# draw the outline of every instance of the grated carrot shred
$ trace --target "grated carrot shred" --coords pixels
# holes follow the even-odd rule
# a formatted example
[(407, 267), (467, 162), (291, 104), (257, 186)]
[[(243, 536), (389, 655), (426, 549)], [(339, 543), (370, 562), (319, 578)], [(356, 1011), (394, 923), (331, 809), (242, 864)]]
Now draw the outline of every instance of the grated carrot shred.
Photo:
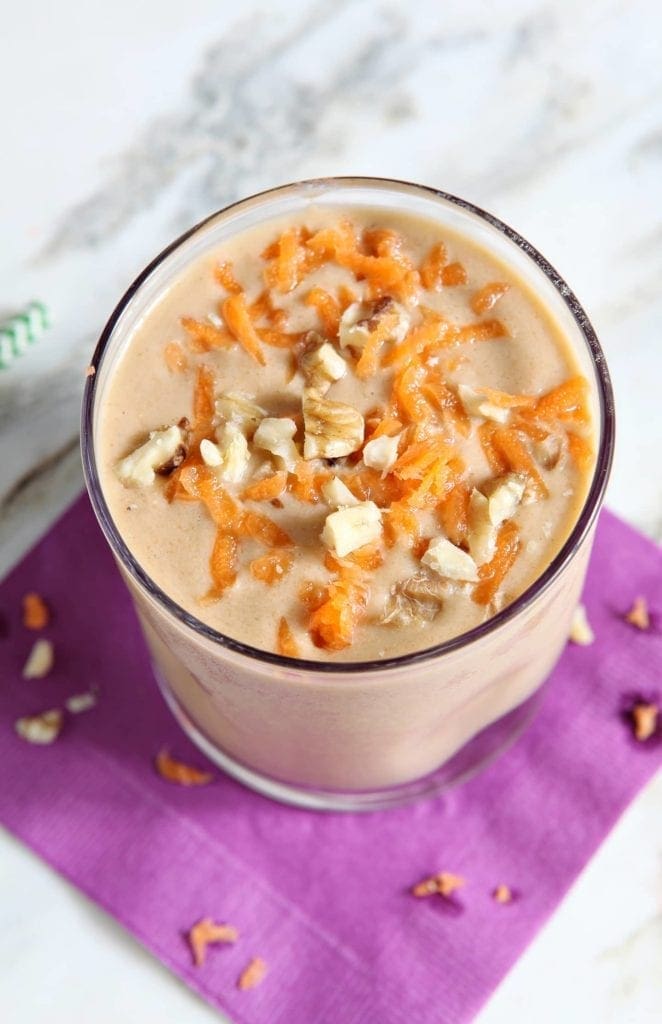
[(429, 251), (420, 267), (420, 274), (423, 287), (429, 290), (440, 291), (443, 285), (442, 275), (443, 269), (447, 263), (447, 251), (443, 242), (439, 242), (432, 247)]
[(466, 271), (463, 265), (458, 262), (453, 262), (443, 267), (441, 273), (442, 283), (444, 287), (452, 287), (466, 284), (468, 279)]
[(232, 262), (228, 261), (224, 261), (214, 267), (214, 275), (215, 279), (227, 292), (236, 294), (242, 291), (242, 287), (237, 281), (234, 275)]
[(534, 396), (514, 394), (483, 386), (475, 387), (476, 391), (484, 396), (490, 403), (499, 407), (507, 409), (530, 408), (534, 406), (536, 400)]
[(508, 470), (508, 466), (507, 462), (495, 445), (494, 438), (496, 427), (491, 422), (483, 422), (478, 429), (478, 435), (485, 457), (492, 472), (496, 475), (501, 475)]
[(455, 337), (456, 344), (478, 343), (508, 336), (507, 332), (503, 324), (497, 318), (468, 324), (456, 330)]
[(470, 494), (469, 488), (464, 484), (460, 482), (453, 487), (437, 506), (437, 514), (440, 524), (449, 540), (458, 547), (466, 541), (468, 534), (468, 529)]
[(502, 457), (510, 471), (526, 475), (533, 489), (538, 497), (543, 498), (548, 497), (548, 490), (531, 456), (524, 443), (520, 434), (514, 429), (501, 428), (496, 430), (492, 436), (492, 442), (498, 454)]
[(383, 554), (377, 545), (371, 544), (357, 549), (347, 556), (349, 561), (353, 563), (361, 569), (365, 571), (372, 571), (378, 569), (384, 562)]
[(329, 650), (340, 650), (351, 645), (356, 628), (365, 615), (370, 593), (368, 585), (350, 578), (342, 576), (329, 584), (324, 602), (310, 614), (309, 625), (309, 632), (315, 646)]
[(413, 423), (419, 425), (424, 425), (429, 423), (433, 417), (433, 410), (422, 393), (421, 387), (424, 382), (426, 374), (426, 368), (422, 364), (412, 362), (408, 367), (398, 373), (394, 379), (392, 391), (393, 401), (398, 411), (398, 417), (405, 423)]
[(384, 519), (384, 534), (387, 547), (393, 547), (396, 542), (400, 540), (404, 542), (406, 546), (413, 547), (418, 543), (420, 532), (418, 518), (403, 498), (402, 500), (393, 501), (386, 511)]
[(293, 542), (287, 533), (272, 520), (263, 514), (252, 511), (242, 513), (241, 532), (252, 539), (268, 547), (293, 547)]
[(390, 473), (384, 476), (376, 470), (367, 467), (356, 472), (350, 477), (342, 478), (344, 483), (357, 498), (362, 501), (372, 500), (379, 508), (386, 508), (393, 501), (399, 499), (402, 495), (402, 486), (399, 480)]
[(357, 301), (357, 295), (347, 286), (343, 284), (339, 286), (338, 294), (338, 298), (341, 314), (345, 312), (348, 307)]
[(307, 305), (312, 306), (316, 309), (325, 332), (330, 338), (335, 338), (338, 333), (341, 311), (337, 299), (326, 290), (316, 286), (309, 291), (304, 300)]
[(294, 557), (291, 549), (273, 549), (266, 554), (251, 561), (249, 565), (250, 572), (254, 578), (270, 586), (282, 579), (292, 566)]
[(398, 312), (394, 308), (391, 312), (387, 311), (380, 317), (376, 327), (371, 331), (355, 368), (355, 372), (359, 378), (364, 379), (374, 374), (378, 367), (378, 357), (382, 347), (397, 325), (399, 318)]
[(324, 602), (326, 598), (326, 586), (320, 582), (306, 581), (299, 587), (298, 598), (308, 612), (312, 612), (321, 606)]
[(205, 602), (218, 600), (229, 587), (235, 582), (237, 575), (238, 542), (233, 534), (227, 532), (221, 525), (218, 530), (210, 559), (210, 570), (213, 584), (203, 600)]
[(321, 487), (333, 474), (329, 471), (315, 472), (310, 463), (302, 459), (296, 463), (293, 473), (289, 476), (288, 488), (292, 495), (300, 501), (311, 504), (319, 503), (321, 496)]
[(165, 346), (164, 351), (164, 358), (167, 368), (173, 373), (182, 373), (188, 371), (188, 359), (184, 350), (178, 342), (172, 341)]
[(482, 605), (489, 604), (516, 560), (520, 546), (519, 536), (516, 524), (511, 520), (504, 523), (498, 533), (495, 553), (491, 561), (479, 567), (478, 573), (480, 581), (475, 587), (472, 597), (475, 602)]
[(22, 623), (27, 629), (34, 630), (39, 630), (47, 626), (50, 620), (50, 612), (48, 606), (40, 595), (35, 592), (30, 592), (25, 594), (22, 600)]
[(265, 365), (266, 361), (261, 348), (260, 338), (250, 318), (246, 299), (243, 293), (230, 295), (222, 304), (222, 314), (231, 333), (253, 359), (261, 365)]
[(190, 346), (195, 352), (204, 352), (219, 348), (230, 347), (234, 342), (232, 334), (224, 329), (207, 322), (188, 317), (182, 317), (181, 322), (184, 329), (191, 339)]
[(585, 471), (591, 467), (593, 460), (593, 450), (589, 441), (580, 435), (573, 432), (568, 432), (567, 437), (569, 454), (579, 469)]
[(501, 282), (490, 282), (485, 285), (474, 294), (471, 300), (471, 306), (473, 311), (477, 316), (481, 316), (492, 309), (497, 302), (506, 294), (510, 287), (508, 284)]
[(451, 390), (437, 372), (422, 387), (422, 393), (441, 413), (445, 421), (454, 427), (462, 436), (468, 436), (470, 429), (470, 420), (457, 394)]
[(285, 491), (287, 484), (287, 473), (282, 471), (257, 481), (247, 486), (242, 493), (241, 497), (245, 500), (262, 501), (269, 501), (279, 497)]
[(584, 423), (589, 419), (587, 404), (588, 383), (584, 377), (578, 375), (570, 378), (557, 387), (541, 396), (537, 401), (533, 410), (535, 417), (545, 420), (557, 420)]
[(406, 367), (412, 362), (435, 352), (446, 344), (448, 339), (453, 338), (454, 334), (450, 324), (439, 314), (435, 311), (422, 308), (423, 321), (410, 330), (404, 340), (392, 348), (382, 360), (382, 366)]
[(199, 769), (184, 762), (179, 761), (172, 757), (167, 748), (161, 748), (155, 759), (155, 768), (159, 775), (167, 781), (185, 787), (206, 785), (213, 781), (214, 777), (211, 772)]
[(297, 286), (299, 279), (300, 246), (301, 242), (298, 228), (289, 228), (281, 234), (277, 242), (273, 255), (272, 261), (265, 271), (265, 279), (268, 285), (284, 293), (290, 292)]
[(277, 633), (276, 649), (277, 653), (285, 657), (300, 658), (300, 651), (292, 631), (285, 617), (280, 617)]

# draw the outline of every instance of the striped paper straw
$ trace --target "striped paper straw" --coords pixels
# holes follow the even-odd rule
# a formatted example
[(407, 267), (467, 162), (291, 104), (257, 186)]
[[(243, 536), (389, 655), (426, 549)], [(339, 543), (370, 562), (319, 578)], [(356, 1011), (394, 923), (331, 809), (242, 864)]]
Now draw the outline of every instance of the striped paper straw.
[(50, 325), (50, 318), (47, 308), (42, 302), (32, 301), (22, 311), (0, 323), (0, 369), (6, 369), (32, 345), (39, 339)]

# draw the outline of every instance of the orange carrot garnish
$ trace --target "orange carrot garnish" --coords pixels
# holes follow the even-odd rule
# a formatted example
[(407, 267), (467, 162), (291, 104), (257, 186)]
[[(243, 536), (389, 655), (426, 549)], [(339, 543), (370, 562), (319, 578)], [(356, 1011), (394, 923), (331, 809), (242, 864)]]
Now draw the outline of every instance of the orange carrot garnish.
[(300, 280), (301, 240), (299, 229), (293, 227), (283, 232), (274, 247), (266, 250), (272, 260), (265, 272), (265, 278), (268, 286), (273, 287), (283, 293), (288, 293), (296, 287)]
[(568, 432), (567, 437), (569, 454), (579, 469), (585, 471), (590, 467), (593, 461), (593, 449), (589, 441), (580, 435), (572, 432)]
[(293, 473), (289, 476), (288, 488), (294, 497), (303, 502), (311, 504), (319, 503), (321, 496), (321, 487), (333, 474), (329, 471), (315, 472), (310, 463), (300, 459), (296, 464)]
[(474, 588), (473, 599), (477, 604), (486, 605), (493, 599), (502, 582), (516, 560), (520, 545), (518, 530), (516, 524), (511, 520), (504, 523), (498, 533), (495, 553), (491, 561), (481, 566), (478, 570), (480, 581)]
[(475, 390), (486, 397), (488, 402), (501, 408), (510, 409), (519, 409), (530, 408), (534, 406), (536, 400), (533, 396), (527, 395), (514, 394), (482, 386), (478, 386)]
[(204, 918), (195, 924), (188, 933), (188, 939), (191, 949), (195, 966), (199, 967), (204, 964), (208, 945), (218, 943), (235, 943), (239, 936), (237, 929), (230, 925), (216, 923), (210, 918)]
[(314, 644), (319, 647), (331, 650), (341, 650), (351, 644), (355, 630), (365, 613), (369, 597), (369, 586), (353, 579), (342, 576), (329, 584), (325, 601), (311, 614), (309, 622), (309, 631)]
[(459, 398), (448, 386), (439, 374), (430, 374), (427, 382), (421, 386), (424, 395), (442, 414), (444, 421), (455, 427), (462, 436), (468, 436), (470, 429), (470, 420)]
[(494, 431), (492, 438), (493, 445), (497, 452), (505, 461), (509, 470), (526, 475), (538, 497), (544, 498), (548, 496), (548, 490), (536, 466), (532, 457), (523, 442), (521, 435), (512, 429), (501, 428)]
[(195, 447), (199, 448), (200, 441), (211, 434), (213, 430), (213, 421), (215, 413), (214, 393), (215, 387), (215, 380), (212, 371), (204, 365), (198, 367), (193, 400), (193, 438)]
[(30, 592), (25, 594), (22, 600), (22, 620), (23, 624), (27, 629), (34, 630), (39, 630), (45, 628), (48, 624), (50, 620), (50, 611), (43, 598), (37, 592)]
[(482, 448), (490, 468), (495, 475), (501, 475), (509, 469), (507, 461), (495, 445), (494, 438), (496, 428), (494, 424), (490, 422), (483, 422), (478, 429), (478, 434)]
[(359, 568), (366, 571), (377, 570), (383, 563), (384, 559), (381, 551), (376, 545), (372, 544), (357, 549), (347, 556), (348, 561), (354, 564)]
[(291, 629), (285, 617), (280, 617), (277, 633), (276, 652), (279, 654), (286, 657), (296, 658), (300, 657), (299, 647), (295, 639)]
[(573, 421), (583, 423), (588, 421), (587, 401), (588, 383), (584, 377), (576, 375), (540, 397), (534, 406), (533, 414), (536, 418), (547, 420)]
[(185, 352), (179, 343), (172, 341), (165, 346), (164, 351), (164, 358), (168, 369), (173, 373), (178, 372), (178, 373), (185, 372), (188, 368), (188, 360)]
[(222, 314), (231, 333), (253, 359), (261, 365), (265, 365), (266, 361), (261, 348), (260, 338), (251, 320), (244, 293), (231, 294), (222, 304)]
[(266, 963), (260, 957), (254, 957), (241, 973), (237, 981), (237, 988), (241, 990), (248, 990), (253, 988), (260, 984), (266, 975), (267, 969)]
[(233, 336), (229, 331), (206, 322), (187, 317), (183, 317), (180, 322), (191, 339), (191, 348), (195, 351), (201, 352), (208, 351), (218, 348), (230, 347), (234, 342)]
[(382, 366), (408, 367), (414, 361), (418, 362), (420, 357), (425, 357), (448, 343), (448, 339), (455, 337), (450, 325), (438, 312), (423, 308), (423, 321), (410, 330), (404, 341), (393, 347), (382, 360)]
[(287, 474), (284, 470), (270, 476), (259, 480), (247, 486), (244, 490), (241, 496), (244, 500), (265, 501), (269, 501), (279, 497), (285, 490), (287, 483)]
[(445, 245), (440, 242), (432, 247), (425, 258), (420, 268), (421, 281), (424, 288), (436, 291), (440, 291), (443, 285), (442, 276), (443, 269), (447, 263), (447, 253)]
[(504, 326), (499, 320), (493, 319), (474, 323), (470, 323), (458, 329), (455, 336), (455, 341), (459, 344), (476, 343), (495, 339), (507, 336), (507, 332)]
[(498, 300), (504, 296), (509, 289), (510, 285), (500, 282), (492, 282), (487, 284), (474, 294), (471, 300), (471, 306), (473, 311), (477, 316), (481, 316), (492, 309)]
[(234, 275), (232, 263), (228, 261), (224, 261), (214, 267), (214, 276), (216, 280), (227, 292), (236, 294), (242, 291), (242, 287), (237, 281)]
[(454, 544), (459, 546), (467, 539), (470, 495), (469, 487), (462, 483), (457, 483), (441, 501), (437, 507), (437, 514), (441, 525), (448, 539)]
[(293, 562), (293, 555), (290, 549), (273, 549), (266, 554), (250, 562), (249, 569), (254, 578), (270, 586), (282, 579), (292, 566)]
[(195, 768), (172, 758), (168, 750), (164, 748), (158, 754), (155, 759), (155, 766), (159, 775), (167, 781), (186, 787), (206, 785), (213, 781), (213, 773)]
[(325, 332), (329, 337), (333, 338), (337, 337), (341, 312), (338, 302), (331, 294), (320, 287), (314, 287), (309, 291), (304, 300), (306, 304), (312, 306), (316, 309)]
[(466, 284), (468, 279), (466, 271), (462, 264), (458, 262), (453, 262), (443, 267), (441, 273), (442, 284), (446, 287), (451, 287)]
[(268, 547), (291, 547), (293, 542), (287, 533), (273, 521), (266, 516), (253, 511), (243, 513), (241, 528), (243, 534)]
[(326, 598), (326, 588), (324, 584), (312, 581), (305, 581), (301, 586), (298, 593), (298, 598), (308, 612), (312, 612), (321, 606), (324, 602)]
[(203, 599), (205, 603), (218, 600), (228, 588), (234, 584), (237, 574), (238, 543), (235, 536), (220, 527), (217, 532), (216, 538), (210, 559), (210, 569), (213, 585)]
[(339, 286), (338, 295), (338, 300), (341, 313), (344, 313), (348, 307), (357, 301), (357, 298), (354, 292), (344, 284)]
[(405, 499), (392, 502), (390, 506), (386, 511), (384, 522), (384, 533), (387, 546), (392, 547), (398, 541), (402, 541), (406, 546), (411, 547), (415, 546), (419, 539), (420, 533), (418, 518), (409, 506)]

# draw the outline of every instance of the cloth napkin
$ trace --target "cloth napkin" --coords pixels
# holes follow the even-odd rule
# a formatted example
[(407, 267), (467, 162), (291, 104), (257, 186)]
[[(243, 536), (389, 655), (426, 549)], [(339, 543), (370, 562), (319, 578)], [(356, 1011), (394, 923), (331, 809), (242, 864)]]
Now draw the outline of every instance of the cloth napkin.
[[(204, 768), (205, 760), (185, 739), (159, 696), (131, 604), (85, 498), (78, 501), (0, 587), (6, 636), (0, 640), (0, 821), (62, 874), (115, 917), (186, 983), (239, 1024), (445, 1024), (470, 1020), (552, 912), (631, 799), (661, 763), (660, 733), (643, 743), (635, 742), (623, 713), (632, 695), (659, 696), (662, 642), (658, 619), (643, 633), (622, 619), (637, 594), (645, 595), (653, 612), (662, 610), (662, 552), (611, 515), (602, 515), (584, 599), (597, 637), (592, 647), (569, 646), (555, 672), (536, 721), (511, 750), (475, 779), (437, 798), (399, 809), (365, 815), (312, 813), (279, 806), (220, 775), (207, 787), (186, 789), (169, 784), (154, 771), (153, 757), (165, 745), (180, 759)], [(21, 625), (21, 596), (34, 589), (46, 598), (54, 615), (44, 634), (55, 642), (56, 664), (47, 679), (23, 681), (20, 670), (35, 637)], [(31, 746), (14, 733), (14, 720), (64, 703), (66, 696), (98, 686), (98, 706), (67, 718), (61, 736), (50, 746)], [(210, 947), (203, 967), (194, 967), (185, 934), (193, 923), (204, 917), (233, 924), (241, 934), (236, 944)], [(462, 876), (467, 884), (452, 897), (413, 898), (411, 885), (442, 869)], [(237, 988), (238, 975), (253, 957), (263, 958), (269, 970), (261, 985), (245, 992)], [(490, 895), (498, 884), (509, 885), (517, 898), (502, 906)]]

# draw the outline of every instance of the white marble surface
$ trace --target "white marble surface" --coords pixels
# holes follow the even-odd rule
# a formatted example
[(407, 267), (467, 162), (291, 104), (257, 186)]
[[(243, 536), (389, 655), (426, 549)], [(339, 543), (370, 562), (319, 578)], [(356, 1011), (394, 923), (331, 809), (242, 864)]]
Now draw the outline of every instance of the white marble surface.
[[(0, 313), (39, 297), (51, 306), (56, 324), (36, 349), (0, 377), (0, 572), (13, 563), (81, 486), (75, 437), (83, 372), (96, 336), (115, 301), (146, 260), (183, 228), (235, 197), (294, 178), (337, 173), (373, 174), (418, 180), (461, 194), (498, 214), (538, 245), (576, 289), (600, 334), (614, 376), (619, 416), (619, 448), (609, 496), (611, 507), (657, 539), (662, 539), (661, 408), (659, 400), (662, 365), (662, 9), (656, 0), (592, 0), (382, 3), (365, 0), (230, 3), (225, 0), (145, 0), (141, 3), (23, 0), (4, 11), (0, 47), (0, 136), (4, 140), (1, 187)], [(481, 1014), (482, 1024), (528, 1020), (642, 1024), (658, 1020), (662, 996), (662, 780), (658, 780), (635, 802), (555, 915)], [(219, 1019), (114, 924), (6, 834), (0, 834), (0, 1018), (9, 1022), (64, 1021), (199, 1022)]]

